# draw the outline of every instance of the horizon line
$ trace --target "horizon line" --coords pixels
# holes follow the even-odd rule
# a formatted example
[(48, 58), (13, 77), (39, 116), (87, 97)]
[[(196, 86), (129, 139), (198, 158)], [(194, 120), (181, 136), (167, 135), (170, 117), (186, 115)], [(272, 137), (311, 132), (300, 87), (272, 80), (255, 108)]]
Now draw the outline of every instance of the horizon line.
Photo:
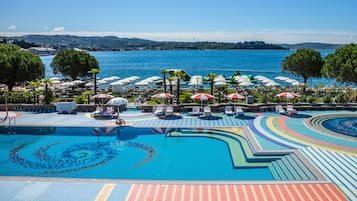
[(248, 41), (262, 41), (274, 44), (287, 44), (310, 43), (317, 43), (334, 44), (339, 45), (353, 43), (357, 43), (357, 33), (349, 32), (331, 32), (309, 31), (273, 31), (251, 32), (83, 32), (85, 31), (72, 32), (63, 30), (63, 31), (33, 32), (17, 32), (13, 31), (9, 32), (0, 32), (0, 36), (8, 37), (12, 37), (30, 35), (67, 35), (76, 36), (99, 37), (113, 36), (121, 38), (136, 38), (156, 41), (161, 42), (221, 42), (234, 43)]

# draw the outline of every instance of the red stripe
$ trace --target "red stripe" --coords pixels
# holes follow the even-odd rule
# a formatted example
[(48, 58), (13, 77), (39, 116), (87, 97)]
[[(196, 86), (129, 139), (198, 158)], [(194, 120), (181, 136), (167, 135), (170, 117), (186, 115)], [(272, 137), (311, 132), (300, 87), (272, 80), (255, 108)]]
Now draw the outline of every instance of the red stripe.
[(308, 137), (304, 135), (302, 135), (298, 133), (287, 127), (286, 123), (285, 125), (285, 120), (288, 118), (284, 116), (279, 119), (279, 124), (282, 129), (291, 134), (297, 137), (297, 138), (301, 138), (304, 139), (309, 142), (313, 142), (317, 144), (324, 145), (328, 147), (333, 147), (344, 150), (348, 150), (353, 152), (357, 152), (357, 149), (355, 148), (348, 147), (340, 145), (334, 144), (329, 143), (324, 141), (320, 141), (316, 139)]
[(159, 188), (157, 193), (156, 196), (156, 200), (161, 201), (159, 200), (163, 200), (164, 192), (167, 187), (168, 189), (168, 186), (164, 185), (158, 185), (158, 189)]
[(222, 201), (227, 200), (227, 197), (225, 185), (219, 185), (220, 197)]
[(193, 185), (193, 200), (195, 201), (199, 201), (200, 196), (199, 185)]
[(176, 192), (173, 196), (176, 198), (173, 200), (177, 201), (181, 201), (181, 194), (183, 187), (183, 185), (176, 185)]
[(307, 193), (305, 193), (305, 192), (301, 186), (299, 185), (295, 185), (297, 190), (298, 190), (299, 194), (302, 196), (303, 200), (309, 200), (309, 197)]
[(237, 188), (238, 196), (238, 200), (242, 200), (242, 201), (246, 200), (244, 196), (243, 189), (243, 185), (235, 185), (236, 190)]
[(253, 186), (253, 190), (254, 190), (258, 200), (264, 200), (264, 197), (262, 192), (259, 187), (259, 185), (251, 185)]
[(142, 201), (146, 199), (146, 195), (148, 194), (150, 190), (149, 187), (151, 185), (143, 185), (141, 192), (139, 192), (137, 201)]
[(268, 185), (261, 185), (263, 193), (264, 193), (267, 200), (273, 200), (273, 197), (270, 192), (268, 188)]
[(299, 200), (299, 197), (297, 192), (296, 191), (293, 187), (295, 184), (288, 184), (286, 185), (289, 190), (289, 191), (295, 200)]
[(235, 195), (234, 190), (233, 186), (234, 187), (233, 185), (227, 185), (229, 197), (230, 199), (230, 200), (234, 201), (232, 200), (237, 200), (238, 199)]
[(134, 201), (135, 199), (135, 195), (136, 197), (139, 187), (139, 185), (134, 184), (131, 186), (131, 190), (129, 191), (130, 193), (127, 198), (126, 201)]
[(191, 185), (183, 185), (185, 190), (184, 191), (184, 201), (191, 201), (190, 195), (191, 189)]
[(202, 185), (202, 201), (207, 201), (209, 197), (208, 194), (208, 185)]
[(246, 194), (247, 194), (249, 200), (254, 200), (254, 196), (251, 188), (250, 185), (245, 185)]
[(312, 198), (314, 200), (318, 200), (319, 198), (314, 192), (314, 190), (317, 194), (316, 189), (316, 187), (314, 186), (310, 187), (310, 185), (306, 184), (300, 184), (300, 186), (303, 186)]
[[(330, 198), (332, 198), (332, 200), (340, 199), (341, 200), (347, 200), (346, 196), (341, 192), (339, 188), (338, 188), (333, 184), (321, 184), (321, 187), (322, 185), (324, 190), (328, 195), (329, 193)], [(336, 195), (336, 196), (331, 192), (332, 190)], [(331, 191), (327, 188), (328, 186), (331, 190)]]
[(276, 199), (279, 200), (283, 200), (283, 199), (278, 192), (278, 188), (277, 190), (278, 185), (269, 185), (271, 188)]
[(213, 201), (218, 200), (217, 190), (216, 189), (216, 185), (210, 185), (211, 195), (211, 200)]

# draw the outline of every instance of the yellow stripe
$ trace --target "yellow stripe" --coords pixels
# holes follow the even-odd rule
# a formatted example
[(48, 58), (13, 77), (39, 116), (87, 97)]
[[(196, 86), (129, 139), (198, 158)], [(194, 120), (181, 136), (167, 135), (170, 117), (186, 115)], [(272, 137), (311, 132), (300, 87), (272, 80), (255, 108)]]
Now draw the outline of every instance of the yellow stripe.
[(158, 192), (161, 186), (160, 185), (156, 185), (156, 188), (153, 196), (153, 200), (157, 200), (158, 198)]
[(279, 128), (274, 125), (273, 120), (279, 121), (277, 117), (268, 117), (266, 121), (268, 128), (274, 132), (275, 133), (287, 139), (303, 144), (319, 148), (327, 149), (328, 150), (341, 153), (348, 154), (356, 155), (356, 153), (352, 151), (345, 150), (336, 148), (331, 148), (330, 146), (319, 144), (312, 142), (303, 140), (298, 137), (292, 135), (286, 132), (283, 132), (283, 129)]
[(202, 201), (202, 185), (199, 185), (199, 201)]
[[(287, 186), (288, 185), (282, 185), (285, 189), (287, 192), (287, 193), (289, 196), (291, 200), (295, 200), (294, 196), (292, 194)], [(294, 185), (293, 184), (293, 186), (294, 186)], [(295, 190), (296, 192), (296, 189)], [(301, 199), (300, 198), (300, 200), (301, 200)]]
[(303, 198), (299, 191), (298, 190), (296, 186), (296, 185), (293, 184), (292, 186), (294, 189), (300, 200), (303, 200)]
[(165, 185), (165, 187), (163, 195), (163, 200), (166, 200), (167, 194), (167, 193), (169, 186), (167, 185)]
[(233, 186), (235, 198), (235, 200), (238, 200), (239, 199), (238, 194), (236, 187), (238, 186), (234, 185)]
[(330, 185), (326, 184), (325, 185), (324, 183), (325, 187), (326, 185), (329, 190), (334, 196), (336, 198), (339, 200), (341, 200), (341, 198), (339, 198), (336, 194), (330, 187)]
[(220, 192), (221, 194), (219, 187), (219, 185), (214, 186), (216, 187), (217, 195), (217, 200), (220, 201), (221, 201), (221, 196)]
[(194, 191), (193, 193), (194, 189), (194, 185), (190, 185), (190, 200), (193, 201), (193, 195)]
[(184, 201), (184, 197), (185, 185), (182, 185), (181, 197), (181, 201)]
[(211, 201), (212, 200), (211, 189), (211, 185), (207, 185), (208, 191), (207, 189), (208, 193), (208, 200)]
[(318, 188), (321, 190), (324, 195), (324, 197), (330, 200), (331, 200), (331, 197), (330, 199), (328, 195), (321, 186), (323, 184), (317, 184)]
[[(271, 196), (272, 200), (275, 201), (277, 200), (271, 188), (271, 185), (267, 185), (267, 187)], [(270, 197), (269, 196), (269, 198), (270, 198)]]
[(250, 185), (250, 188), (253, 194), (254, 200), (258, 200), (256, 193), (256, 192), (253, 185)]
[(136, 195), (134, 201), (138, 201), (138, 198), (141, 192), (143, 185), (144, 184), (140, 184), (140, 186)]
[(304, 185), (302, 184), (300, 184), (300, 185), (305, 193), (306, 193), (310, 200), (314, 200), (313, 199), (309, 193), (306, 189)]
[(280, 186), (281, 185), (276, 185), (277, 190), (281, 198), (284, 200), (284, 196), (281, 191)]
[(244, 196), (244, 200), (249, 200), (246, 190), (246, 186), (244, 185), (242, 185), (243, 194)]
[(224, 185), (226, 194), (226, 197), (227, 201), (228, 201), (232, 200), (230, 199), (230, 195), (228, 190), (228, 186), (226, 185)]
[(150, 183), (149, 186), (146, 191), (145, 193), (145, 197), (144, 200), (147, 200), (149, 196), (148, 196), (150, 191), (152, 187), (152, 186)]
[(317, 193), (314, 187), (310, 184), (308, 184), (308, 185), (313, 193), (318, 197), (318, 200), (323, 201), (319, 194), (320, 193)]
[(175, 185), (174, 184), (172, 193), (172, 197), (171, 201), (175, 201), (176, 194), (176, 190), (177, 186)]
[(258, 185), (259, 188), (263, 197), (264, 201), (268, 201), (266, 195), (262, 186), (263, 185)]
[(101, 189), (96, 198), (95, 201), (106, 201), (111, 193), (113, 189), (115, 186), (115, 184), (106, 184), (104, 185), (103, 185), (102, 189)]

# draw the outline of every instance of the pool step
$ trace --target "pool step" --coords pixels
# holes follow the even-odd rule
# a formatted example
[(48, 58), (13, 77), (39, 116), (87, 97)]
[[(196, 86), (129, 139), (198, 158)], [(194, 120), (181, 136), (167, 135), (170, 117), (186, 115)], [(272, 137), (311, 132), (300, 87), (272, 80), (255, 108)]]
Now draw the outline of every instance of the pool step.
[(325, 150), (311, 147), (307, 147), (301, 151), (325, 176), (329, 178), (329, 180), (339, 187), (351, 200), (357, 200), (357, 184), (356, 180), (357, 176), (357, 169), (356, 167), (357, 157), (340, 153)]
[[(229, 149), (232, 159), (234, 169), (235, 168), (259, 167), (269, 167), (270, 161), (280, 159), (276, 157), (262, 156), (255, 156), (251, 151), (249, 146), (245, 140), (241, 135), (239, 141), (238, 139), (239, 137), (234, 138), (227, 133), (223, 132), (207, 130), (199, 130), (195, 132), (195, 130), (183, 129), (179, 132), (172, 132), (167, 135), (173, 137), (209, 137), (224, 141), (227, 145)], [(230, 134), (233, 135), (235, 134)]]
[(273, 161), (269, 167), (270, 170), (275, 179), (278, 180), (317, 180), (316, 176), (312, 173), (311, 172), (307, 166), (303, 163), (295, 153), (292, 153), (292, 154), (285, 156), (279, 160), (275, 161)]

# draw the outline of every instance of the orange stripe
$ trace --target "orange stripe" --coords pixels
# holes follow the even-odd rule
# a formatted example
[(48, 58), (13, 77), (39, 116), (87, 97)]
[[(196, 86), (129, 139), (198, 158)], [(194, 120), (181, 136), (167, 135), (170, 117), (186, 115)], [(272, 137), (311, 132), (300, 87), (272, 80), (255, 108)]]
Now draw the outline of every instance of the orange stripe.
[(253, 193), (253, 195), (255, 195), (257, 200), (262, 201), (264, 199), (263, 194), (264, 193), (260, 190), (259, 185), (251, 185)]
[(300, 192), (305, 195), (304, 196), (305, 199), (308, 198), (308, 200), (313, 200), (313, 199), (309, 193), (304, 187), (304, 186), (300, 184), (296, 184), (298, 185), (295, 185), (299, 192)]
[(335, 199), (336, 200), (347, 200), (346, 196), (343, 194), (342, 193), (335, 185), (331, 184), (324, 184), (327, 188), (329, 191), (330, 192), (331, 192)]
[(307, 200), (306, 197), (305, 193), (302, 191), (302, 189), (299, 190), (296, 185), (292, 185), (292, 186), (294, 190), (297, 194), (297, 195), (299, 198), (299, 200)]
[(295, 201), (298, 197), (298, 193), (297, 195), (298, 191), (297, 193), (293, 186), (294, 185), (296, 184), (290, 184), (286, 186), (288, 187), (291, 197), (292, 195), (293, 197), (293, 198)]
[(199, 185), (199, 201), (203, 201), (203, 199), (202, 196), (203, 198), (202, 185)]
[(281, 200), (285, 200), (283, 199), (287, 196), (284, 196), (282, 189), (281, 190), (280, 185), (274, 185), (276, 188), (279, 195), (281, 199)]
[(300, 184), (300, 185), (310, 196), (312, 200), (319, 200), (319, 198), (320, 197), (316, 196), (315, 189), (311, 188), (310, 188), (309, 184)]

